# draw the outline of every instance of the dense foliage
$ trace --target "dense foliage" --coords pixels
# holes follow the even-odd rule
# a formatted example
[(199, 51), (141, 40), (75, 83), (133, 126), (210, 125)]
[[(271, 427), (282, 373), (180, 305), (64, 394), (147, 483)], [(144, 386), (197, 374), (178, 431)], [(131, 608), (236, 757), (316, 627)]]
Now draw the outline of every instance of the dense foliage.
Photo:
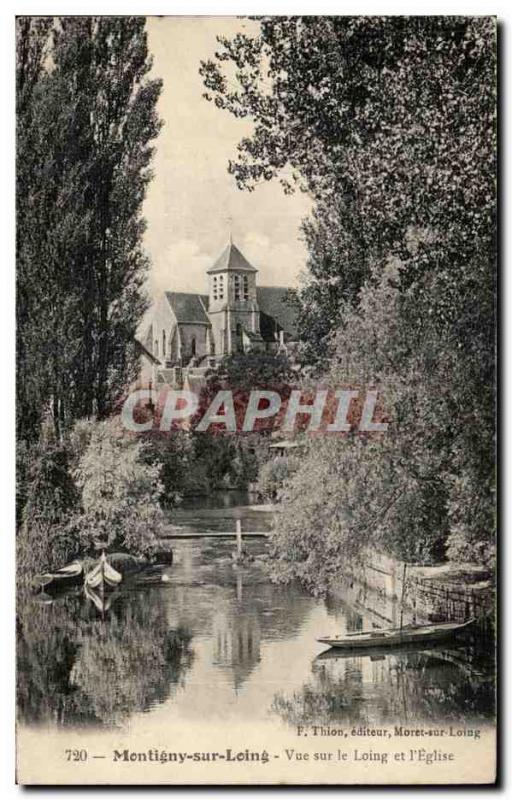
[(151, 432), (144, 437), (145, 445), (143, 457), (149, 465), (159, 465), (162, 490), (160, 500), (164, 507), (171, 508), (177, 505), (185, 495), (207, 495), (213, 490), (225, 488), (247, 488), (247, 484), (257, 478), (258, 461), (252, 439), (241, 439), (235, 436), (212, 435), (208, 432), (200, 433), (183, 430), (175, 430), (170, 433)]
[(89, 443), (79, 460), (75, 475), (76, 484), (80, 492), (82, 513), (79, 518), (81, 549), (90, 549), (95, 542), (101, 542), (111, 550), (122, 550), (136, 554), (151, 554), (156, 551), (163, 522), (163, 516), (159, 501), (162, 490), (160, 479), (160, 465), (149, 465), (143, 457), (144, 443), (127, 436), (115, 423), (104, 421), (93, 426)]
[(36, 573), (61, 567), (73, 558), (98, 555), (98, 546), (103, 545), (111, 551), (126, 552), (136, 555), (152, 555), (157, 549), (164, 519), (161, 504), (163, 488), (160, 478), (162, 466), (158, 460), (148, 464), (147, 444), (127, 435), (115, 421), (80, 421), (61, 442), (51, 432), (33, 451), (26, 485), (27, 497), (23, 510), (18, 538), (18, 567), (24, 583)]
[(42, 417), (49, 409), (57, 433), (70, 428), (77, 418), (96, 414), (101, 418), (111, 411), (119, 395), (133, 375), (136, 364), (133, 336), (147, 302), (142, 288), (148, 265), (141, 243), (145, 223), (141, 216), (141, 206), (151, 173), (149, 165), (153, 151), (150, 143), (160, 130), (155, 108), (162, 82), (146, 78), (151, 65), (142, 17), (61, 17), (57, 20), (21, 17), (17, 21), (17, 422), (19, 439), (37, 441)]
[(496, 210), (495, 172), (496, 134), (496, 30), (491, 18), (433, 17), (262, 18), (258, 32), (221, 40), (218, 54), (201, 68), (209, 99), (235, 115), (253, 119), (255, 132), (238, 144), (238, 159), (228, 165), (241, 187), (252, 189), (257, 181), (279, 178), (288, 192), (298, 187), (312, 194), (316, 208), (304, 227), (309, 253), (309, 278), (297, 294), (300, 330), (317, 373), (342, 383), (379, 387), (392, 421), (388, 435), (372, 441), (349, 437), (342, 441), (314, 443), (298, 472), (285, 485), (275, 545), (281, 575), (297, 576), (313, 587), (320, 585), (327, 569), (342, 570), (344, 556), (372, 543), (402, 557), (429, 562), (446, 553), (453, 558), (492, 560), (494, 535), (494, 454)]
[[(256, 419), (251, 429), (261, 434), (268, 434), (280, 424), (286, 400), (289, 396), (291, 388), (298, 383), (297, 367), (286, 355), (254, 351), (247, 353), (236, 353), (225, 357), (207, 376), (206, 385), (200, 393), (200, 403), (194, 419), (199, 422), (218, 393), (224, 390), (229, 391), (232, 399), (237, 431), (242, 433), (251, 392), (257, 390), (273, 392), (280, 396), (282, 403), (281, 411), (269, 417)], [(211, 426), (208, 430), (218, 433), (225, 431), (225, 426), (219, 423)], [(259, 408), (265, 408), (269, 401), (261, 399)]]
[(279, 499), (281, 492), (286, 480), (296, 472), (300, 465), (300, 460), (292, 456), (276, 456), (278, 457), (268, 459), (262, 464), (258, 474), (257, 489), (258, 493), (264, 501), (275, 501)]
[(30, 450), (30, 459), (25, 461), (27, 473), (23, 482), (25, 495), (23, 506), (20, 512), (20, 525), (17, 542), (17, 561), (20, 572), (24, 579), (32, 575), (36, 572), (63, 565), (77, 554), (77, 540), (68, 524), (79, 507), (79, 493), (71, 474), (70, 450), (47, 431), (37, 446)]
[[(70, 519), (88, 511), (81, 506), (80, 491), (87, 488), (74, 485), (75, 449), (67, 439), (75, 434), (73, 426), (80, 418), (103, 418), (109, 415), (139, 366), (133, 335), (147, 304), (143, 286), (149, 263), (141, 245), (145, 224), (140, 212), (146, 187), (151, 178), (152, 141), (161, 127), (155, 110), (162, 82), (147, 78), (151, 67), (143, 17), (17, 17), (16, 73), (17, 77), (17, 198), (16, 205), (17, 251), (17, 522), (19, 533), (19, 564), (28, 570), (58, 566), (76, 552), (78, 529), (69, 528)], [(130, 449), (126, 454), (133, 467), (138, 455)], [(54, 433), (48, 438), (48, 421)], [(87, 475), (88, 488), (93, 475)]]

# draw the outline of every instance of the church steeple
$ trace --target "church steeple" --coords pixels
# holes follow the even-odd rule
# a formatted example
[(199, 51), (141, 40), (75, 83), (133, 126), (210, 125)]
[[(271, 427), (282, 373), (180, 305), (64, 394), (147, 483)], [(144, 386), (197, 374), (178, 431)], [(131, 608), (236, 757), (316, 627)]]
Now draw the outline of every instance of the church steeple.
[(208, 310), (212, 324), (215, 343), (215, 353), (220, 354), (236, 352), (244, 349), (244, 337), (251, 336), (260, 338), (259, 321), (259, 311), (257, 302), (256, 279), (257, 269), (252, 266), (234, 243), (230, 232), (229, 242), (218, 259), (207, 271), (209, 278), (209, 301)]
[(251, 265), (243, 255), (236, 245), (232, 242), (232, 236), (230, 233), (229, 243), (212, 267), (207, 270), (207, 274), (211, 274), (223, 272), (237, 272), (257, 273), (258, 270)]

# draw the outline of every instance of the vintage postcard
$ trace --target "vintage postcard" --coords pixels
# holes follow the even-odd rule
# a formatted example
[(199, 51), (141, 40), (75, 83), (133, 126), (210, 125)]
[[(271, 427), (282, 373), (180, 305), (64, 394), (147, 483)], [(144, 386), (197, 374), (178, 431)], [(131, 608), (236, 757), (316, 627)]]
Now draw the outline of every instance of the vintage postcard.
[(241, 17), (21, 16), (16, 19), (17, 427), (17, 780), (19, 784), (274, 785), (494, 784), (496, 778), (495, 312), (496, 308), (496, 18), (483, 16), (375, 16)]

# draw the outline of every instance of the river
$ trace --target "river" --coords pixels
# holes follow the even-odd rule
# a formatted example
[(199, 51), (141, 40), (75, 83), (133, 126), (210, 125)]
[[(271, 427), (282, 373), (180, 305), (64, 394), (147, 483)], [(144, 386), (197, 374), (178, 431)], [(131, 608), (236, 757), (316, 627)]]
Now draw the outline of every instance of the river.
[[(480, 643), (473, 641), (462, 647), (349, 658), (321, 656), (325, 648), (315, 640), (321, 635), (371, 627), (375, 617), (341, 598), (314, 598), (297, 586), (274, 586), (265, 575), (265, 539), (246, 540), (244, 546), (254, 559), (243, 566), (233, 564), (234, 541), (227, 538), (176, 540), (174, 564), (167, 570), (168, 582), (159, 586), (120, 588), (103, 618), (80, 590), (42, 603), (33, 597), (21, 601), (18, 610), (18, 703), (20, 724), (29, 727), (44, 725), (48, 729), (170, 730), (196, 723), (213, 729), (220, 723), (296, 727), (300, 725), (366, 725), (461, 722), (475, 724), (490, 722), (494, 705), (493, 667)], [(189, 499), (171, 518), (172, 528), (187, 532), (234, 530), (236, 517), (241, 518), (244, 530), (268, 530), (271, 523), (269, 511), (254, 510), (247, 495), (226, 492), (208, 500)]]

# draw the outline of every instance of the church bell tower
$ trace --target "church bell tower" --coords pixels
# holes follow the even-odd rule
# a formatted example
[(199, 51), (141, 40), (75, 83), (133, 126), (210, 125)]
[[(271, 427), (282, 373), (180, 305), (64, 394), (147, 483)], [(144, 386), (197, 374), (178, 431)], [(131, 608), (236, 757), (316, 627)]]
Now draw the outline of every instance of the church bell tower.
[(207, 270), (209, 282), (209, 299), (208, 314), (211, 321), (215, 355), (220, 356), (237, 352), (245, 352), (250, 349), (259, 349), (263, 344), (260, 332), (260, 318), (257, 300), (256, 281), (257, 270), (251, 265), (231, 240), (228, 245), (213, 266)]

